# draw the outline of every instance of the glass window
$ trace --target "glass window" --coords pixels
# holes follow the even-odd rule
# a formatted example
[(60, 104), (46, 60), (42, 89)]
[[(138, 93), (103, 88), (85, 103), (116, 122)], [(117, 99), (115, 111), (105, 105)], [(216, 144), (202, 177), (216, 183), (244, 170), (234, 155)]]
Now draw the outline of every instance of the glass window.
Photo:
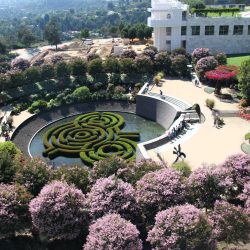
[(171, 36), (171, 27), (167, 27), (166, 30), (166, 34), (167, 36)]
[(184, 11), (182, 13), (182, 20), (186, 20), (187, 18), (187, 13), (188, 12)]
[(182, 36), (186, 35), (187, 27), (186, 26), (182, 26), (181, 29), (181, 34)]
[(205, 26), (205, 35), (214, 35), (214, 26)]
[(233, 34), (236, 35), (242, 35), (243, 33), (243, 25), (234, 25), (234, 29)]
[(227, 25), (223, 25), (219, 27), (219, 35), (228, 35), (229, 30), (229, 26)]
[(171, 14), (168, 13), (167, 15), (167, 19), (171, 19)]
[(200, 35), (200, 26), (191, 26), (192, 31), (192, 35)]
[(250, 35), (250, 25), (248, 25), (248, 35)]
[(171, 40), (166, 40), (166, 44), (169, 45), (171, 45)]

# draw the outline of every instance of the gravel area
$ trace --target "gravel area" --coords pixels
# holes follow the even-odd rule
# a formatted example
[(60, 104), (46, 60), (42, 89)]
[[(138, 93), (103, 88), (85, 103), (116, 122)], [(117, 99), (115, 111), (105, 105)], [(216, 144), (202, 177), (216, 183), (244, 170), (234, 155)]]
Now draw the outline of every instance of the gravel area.
[(28, 156), (28, 146), (29, 142), (35, 133), (41, 128), (54, 120), (55, 120), (72, 115), (77, 114), (89, 112), (100, 111), (112, 111), (131, 112), (135, 113), (136, 105), (134, 104), (130, 104), (125, 101), (103, 101), (101, 102), (95, 102), (83, 103), (65, 106), (54, 109), (50, 111), (38, 114), (29, 118), (18, 127), (12, 136), (12, 140), (23, 153), (23, 154)]

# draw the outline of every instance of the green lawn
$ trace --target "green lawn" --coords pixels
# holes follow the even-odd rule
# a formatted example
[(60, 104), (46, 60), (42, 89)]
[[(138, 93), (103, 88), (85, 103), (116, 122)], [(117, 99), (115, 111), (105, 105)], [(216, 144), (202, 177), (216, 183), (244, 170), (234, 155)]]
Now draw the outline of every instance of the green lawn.
[(228, 55), (227, 58), (227, 64), (229, 65), (233, 65), (240, 66), (242, 62), (248, 59), (250, 59), (250, 54), (240, 54), (242, 55), (236, 54), (238, 55)]

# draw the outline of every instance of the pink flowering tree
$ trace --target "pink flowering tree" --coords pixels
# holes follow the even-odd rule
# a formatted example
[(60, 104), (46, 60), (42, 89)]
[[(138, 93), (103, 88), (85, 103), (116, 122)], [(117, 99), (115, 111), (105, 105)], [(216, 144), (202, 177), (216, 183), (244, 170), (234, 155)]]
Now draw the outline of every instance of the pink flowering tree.
[(139, 207), (136, 202), (135, 195), (135, 191), (132, 185), (121, 180), (116, 178), (115, 176), (109, 176), (111, 177), (98, 179), (92, 187), (90, 191), (87, 195), (87, 205), (89, 209), (90, 216), (94, 219), (101, 217), (106, 214), (111, 213), (119, 213), (122, 217), (127, 218), (133, 220), (135, 215), (139, 212)]
[(148, 234), (147, 241), (151, 242), (152, 249), (156, 250), (161, 249), (208, 249), (211, 243), (211, 229), (209, 224), (205, 216), (200, 209), (197, 208), (192, 205), (186, 204), (187, 205), (176, 206), (160, 212), (156, 215), (154, 227), (150, 230)]
[(240, 242), (247, 243), (250, 239), (249, 231), (250, 229), (250, 221), (248, 215), (244, 212), (243, 208), (235, 206), (225, 201), (216, 201), (215, 204), (214, 209), (209, 215), (209, 219), (211, 223), (213, 231), (213, 238), (219, 241), (224, 241), (228, 244), (232, 243), (236, 244)]
[(216, 200), (220, 199), (220, 198), (223, 193), (223, 189), (219, 184), (219, 179), (218, 177), (215, 173), (214, 175), (213, 166), (204, 166), (192, 172), (187, 181), (187, 189), (189, 202), (195, 205), (200, 208), (212, 208)]
[(206, 56), (208, 57), (204, 57), (199, 60), (196, 65), (195, 69), (197, 73), (199, 76), (199, 77), (203, 78), (205, 73), (205, 72), (215, 69), (218, 65), (218, 63), (214, 56)]
[(78, 189), (65, 183), (57, 181), (54, 181), (43, 188), (38, 196), (31, 201), (29, 206), (29, 210), (31, 214), (33, 226), (39, 231), (39, 233), (48, 239), (73, 239), (77, 237), (87, 224), (86, 221), (85, 198), (84, 194)]
[(31, 222), (28, 209), (28, 206), (32, 196), (30, 195), (24, 187), (18, 185), (14, 185), (0, 184), (0, 238), (5, 237), (13, 236), (17, 232), (30, 226), (30, 222)]
[(210, 52), (211, 51), (207, 48), (196, 48), (192, 53), (192, 60), (195, 65), (201, 58), (207, 57), (211, 55)]
[(169, 207), (175, 205), (185, 202), (185, 186), (182, 181), (182, 177), (180, 172), (173, 169), (168, 168), (164, 168), (164, 169), (149, 173), (143, 176), (141, 180), (136, 183), (136, 198), (138, 203), (143, 209), (145, 214), (147, 214), (147, 219), (152, 219), (157, 212), (161, 210)]
[(250, 182), (246, 182), (248, 183), (245, 183), (244, 188), (242, 194), (238, 197), (243, 201), (244, 201), (245, 212), (250, 215)]
[(142, 250), (142, 242), (139, 238), (139, 232), (134, 224), (124, 219), (118, 214), (109, 214), (98, 219), (95, 223), (90, 226), (89, 230), (89, 234), (86, 242), (83, 248), (85, 250), (127, 250)]
[(219, 183), (220, 186), (225, 189), (225, 194), (227, 199), (232, 200), (238, 199), (238, 195), (242, 193), (244, 186), (244, 184), (250, 181), (250, 155), (241, 154), (237, 154), (229, 157), (220, 165), (214, 170), (220, 180)]
[(30, 67), (30, 63), (29, 61), (22, 58), (15, 58), (17, 59), (13, 59), (11, 62), (11, 68), (14, 70), (19, 70), (24, 71), (26, 69)]

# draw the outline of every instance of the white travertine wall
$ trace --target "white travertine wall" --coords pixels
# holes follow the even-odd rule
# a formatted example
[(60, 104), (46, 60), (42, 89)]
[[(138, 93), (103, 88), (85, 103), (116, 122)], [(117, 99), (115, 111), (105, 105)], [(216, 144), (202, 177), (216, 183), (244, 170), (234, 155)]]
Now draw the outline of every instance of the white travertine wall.
[[(190, 54), (196, 47), (205, 47), (209, 48), (213, 51), (218, 52), (220, 51), (229, 54), (246, 53), (250, 53), (250, 17), (216, 17), (212, 18), (191, 16), (187, 13), (187, 19), (182, 17), (183, 12), (188, 12), (188, 6), (179, 2), (178, 0), (152, 0), (152, 8), (148, 10), (151, 12), (151, 17), (148, 18), (148, 25), (153, 28), (153, 35), (154, 45), (160, 50), (168, 50), (170, 51), (183, 45), (184, 40), (186, 44), (186, 49)], [(229, 25), (229, 31), (228, 35), (219, 35), (219, 29), (220, 25)], [(234, 25), (243, 25), (243, 35), (234, 35), (233, 33)], [(200, 26), (200, 35), (191, 35), (191, 26)], [(205, 35), (205, 26), (214, 26), (214, 35)], [(181, 36), (181, 26), (186, 26), (187, 32), (185, 36)], [(167, 36), (166, 29), (167, 27), (171, 27), (171, 36)]]

